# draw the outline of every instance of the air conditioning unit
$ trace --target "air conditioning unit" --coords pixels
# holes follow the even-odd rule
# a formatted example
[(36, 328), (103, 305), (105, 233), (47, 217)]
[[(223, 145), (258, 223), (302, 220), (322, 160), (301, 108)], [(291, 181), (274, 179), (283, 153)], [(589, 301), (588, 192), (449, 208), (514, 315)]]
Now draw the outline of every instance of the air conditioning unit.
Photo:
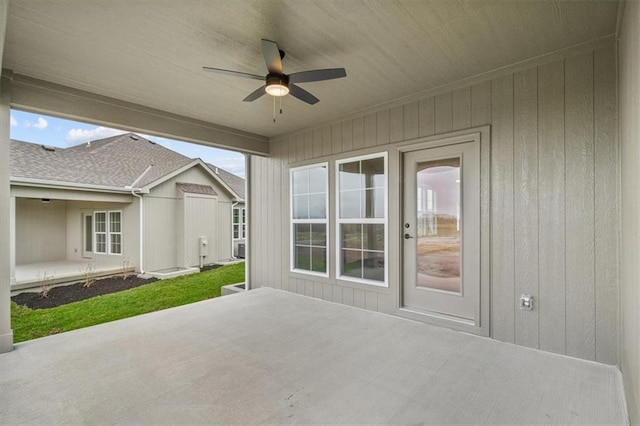
[(245, 243), (240, 243), (238, 244), (237, 253), (237, 257), (240, 258), (244, 259), (245, 257)]

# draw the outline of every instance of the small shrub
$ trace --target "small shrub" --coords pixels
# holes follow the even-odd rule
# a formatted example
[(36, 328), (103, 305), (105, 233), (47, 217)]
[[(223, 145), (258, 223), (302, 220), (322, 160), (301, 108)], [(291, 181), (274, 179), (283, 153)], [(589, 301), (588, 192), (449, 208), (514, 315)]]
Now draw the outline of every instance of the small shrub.
[(54, 276), (48, 273), (45, 271), (38, 273), (38, 278), (40, 282), (40, 289), (39, 293), (41, 298), (47, 298), (50, 291), (54, 286), (53, 284)]
[(131, 276), (135, 274), (128, 270), (132, 266), (130, 261), (128, 259), (124, 259), (122, 262), (121, 267), (121, 273), (120, 275), (123, 280), (125, 280)]
[(82, 286), (85, 288), (89, 288), (95, 281), (96, 271), (95, 265), (92, 263), (88, 263), (84, 265), (80, 270), (84, 277)]

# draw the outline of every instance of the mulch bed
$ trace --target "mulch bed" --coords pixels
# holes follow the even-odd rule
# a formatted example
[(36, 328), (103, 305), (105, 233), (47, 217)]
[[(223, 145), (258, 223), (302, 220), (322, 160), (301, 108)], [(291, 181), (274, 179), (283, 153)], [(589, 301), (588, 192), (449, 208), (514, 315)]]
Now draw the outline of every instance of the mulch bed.
[(157, 278), (143, 279), (133, 275), (124, 279), (121, 277), (110, 277), (96, 280), (90, 287), (83, 287), (83, 283), (72, 284), (53, 288), (48, 292), (47, 297), (42, 297), (40, 293), (36, 292), (27, 292), (19, 294), (10, 299), (18, 304), (26, 306), (32, 309), (41, 309), (52, 308), (70, 303), (79, 301), (102, 295), (118, 292), (137, 287), (157, 281)]

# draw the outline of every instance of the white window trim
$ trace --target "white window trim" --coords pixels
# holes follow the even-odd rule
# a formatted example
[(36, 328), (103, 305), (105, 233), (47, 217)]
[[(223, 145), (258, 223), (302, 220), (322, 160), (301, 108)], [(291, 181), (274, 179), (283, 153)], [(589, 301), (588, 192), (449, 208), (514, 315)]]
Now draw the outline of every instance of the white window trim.
[[(341, 159), (335, 161), (335, 219), (336, 223), (335, 230), (335, 243), (336, 247), (335, 260), (335, 275), (338, 280), (379, 287), (389, 288), (389, 240), (388, 236), (389, 230), (388, 182), (389, 177), (388, 160), (388, 151), (376, 153)], [(340, 184), (339, 169), (341, 164), (381, 157), (384, 159), (384, 186), (383, 190), (384, 196), (384, 218), (350, 218), (340, 219)], [(340, 234), (341, 224), (384, 224), (384, 259), (385, 265), (384, 278), (383, 282), (372, 280), (341, 275), (341, 241)]]
[[(330, 233), (329, 218), (330, 214), (329, 207), (329, 175), (330, 171), (328, 162), (321, 162), (289, 169), (289, 202), (290, 212), (289, 216), (290, 220), (289, 227), (290, 236), (289, 240), (290, 246), (290, 271), (297, 273), (327, 278), (329, 275), (330, 268), (329, 261)], [(326, 217), (323, 219), (293, 219), (293, 175), (295, 171), (313, 168), (326, 167), (326, 181), (325, 204)], [(324, 224), (326, 231), (326, 240), (325, 259), (326, 271), (324, 273), (295, 268), (295, 245), (294, 240), (295, 236), (294, 227), (295, 224)]]
[[(98, 210), (93, 212), (93, 219), (92, 228), (93, 242), (92, 253), (101, 255), (122, 256), (124, 251), (123, 249), (124, 243), (122, 236), (123, 234), (123, 214), (121, 210)], [(110, 213), (120, 213), (120, 232), (110, 232)], [(113, 253), (111, 250), (111, 234), (119, 234), (121, 237), (121, 253)], [(105, 214), (105, 232), (96, 232), (96, 214)], [(105, 251), (97, 251), (97, 234), (105, 234)]]
[[(238, 226), (238, 237), (233, 237), (234, 241), (237, 241), (246, 239), (246, 228), (244, 228), (246, 225), (245, 218), (246, 220), (245, 212), (247, 207), (233, 207), (233, 211), (238, 210), (238, 223), (232, 223), (232, 235), (235, 235), (235, 227)], [(232, 222), (234, 213), (235, 214), (232, 210)]]
[[(107, 212), (107, 227), (108, 255), (115, 255), (119, 256), (122, 255), (123, 249), (123, 237), (122, 239), (123, 231), (122, 233), (123, 227), (123, 215), (121, 210), (112, 210)], [(111, 213), (118, 213), (120, 217), (120, 232), (112, 232), (110, 228), (111, 222), (110, 217)], [(112, 253), (112, 235), (114, 234), (120, 235), (120, 253)]]

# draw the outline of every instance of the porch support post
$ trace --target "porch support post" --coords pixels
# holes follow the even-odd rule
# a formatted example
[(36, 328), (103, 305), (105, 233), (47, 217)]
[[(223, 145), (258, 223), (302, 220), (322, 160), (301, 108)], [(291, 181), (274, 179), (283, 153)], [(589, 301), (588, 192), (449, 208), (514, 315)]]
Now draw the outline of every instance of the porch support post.
[(246, 226), (247, 232), (245, 236), (245, 290), (251, 290), (251, 277), (250, 270), (252, 255), (251, 247), (253, 231), (253, 208), (251, 199), (252, 195), (252, 184), (251, 161), (251, 155), (245, 153), (245, 196)]
[[(10, 82), (9, 78), (2, 77), (0, 81), (0, 353), (8, 352), (13, 349), (13, 333), (11, 327), (10, 302), (10, 294), (12, 271), (12, 262), (14, 255), (12, 248), (12, 234), (11, 229), (13, 225), (11, 221), (12, 206), (10, 194)], [(3, 4), (0, 3), (0, 10)]]

